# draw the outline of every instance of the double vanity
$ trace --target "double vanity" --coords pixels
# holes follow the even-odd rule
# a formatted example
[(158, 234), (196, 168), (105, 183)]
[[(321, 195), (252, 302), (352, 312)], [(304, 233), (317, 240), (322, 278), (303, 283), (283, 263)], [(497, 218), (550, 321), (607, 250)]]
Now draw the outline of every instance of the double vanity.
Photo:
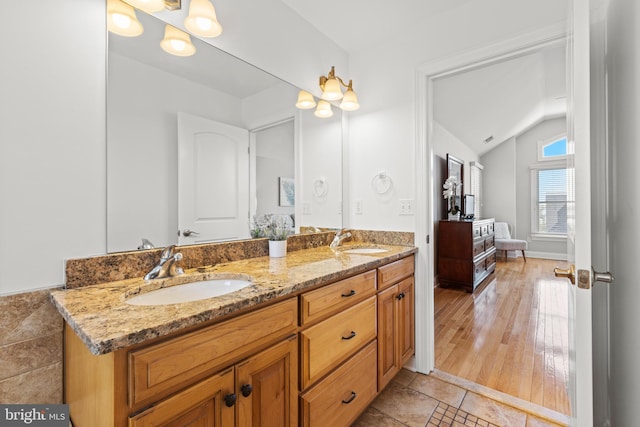
[[(236, 244), (217, 244), (218, 258), (241, 258), (223, 262), (187, 265), (183, 275), (145, 281), (140, 276), (102, 283), (96, 278), (86, 279), (92, 285), (52, 292), (52, 300), (65, 319), (65, 402), (70, 405), (71, 419), (76, 427), (91, 426), (210, 425), (221, 426), (349, 426), (393, 378), (414, 352), (414, 246), (388, 238), (367, 242), (356, 239), (334, 250), (321, 242), (295, 247), (283, 258), (230, 256)], [(206, 283), (226, 290), (212, 297), (196, 289), (188, 302), (177, 302), (178, 296), (160, 296), (166, 290)], [(89, 273), (98, 264), (116, 266), (119, 261), (90, 259), (75, 271)], [(211, 249), (200, 245), (191, 249), (204, 253)], [(70, 274), (72, 281), (83, 276)], [(179, 248), (188, 254), (189, 247)]]

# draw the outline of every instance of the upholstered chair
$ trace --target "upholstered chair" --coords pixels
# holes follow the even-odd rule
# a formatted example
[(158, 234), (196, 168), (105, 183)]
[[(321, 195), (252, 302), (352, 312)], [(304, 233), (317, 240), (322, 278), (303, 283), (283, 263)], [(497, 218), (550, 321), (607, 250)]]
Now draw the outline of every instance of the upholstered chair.
[(503, 251), (506, 260), (508, 251), (521, 251), (525, 263), (526, 261), (525, 251), (528, 246), (528, 242), (524, 240), (512, 239), (511, 236), (509, 224), (505, 222), (496, 222), (494, 230), (495, 234), (495, 244), (496, 250)]

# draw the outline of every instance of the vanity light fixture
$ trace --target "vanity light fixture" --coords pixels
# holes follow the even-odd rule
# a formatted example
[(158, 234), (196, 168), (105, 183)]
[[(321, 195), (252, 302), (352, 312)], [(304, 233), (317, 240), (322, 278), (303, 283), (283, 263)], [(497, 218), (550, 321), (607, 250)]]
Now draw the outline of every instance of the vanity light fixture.
[(138, 20), (134, 8), (120, 0), (107, 0), (107, 27), (110, 32), (123, 36), (130, 37), (135, 37), (143, 33), (144, 30), (142, 25)]
[(310, 109), (316, 107), (316, 103), (314, 99), (312, 94), (304, 90), (300, 90), (298, 95), (298, 99), (296, 103), (296, 107), (300, 109)]
[[(359, 107), (357, 97), (352, 87), (352, 80), (347, 84), (338, 76), (335, 75), (335, 68), (333, 65), (327, 76), (321, 76), (319, 83), (320, 86), (323, 91), (322, 98), (330, 101), (344, 99), (340, 105), (340, 108), (347, 111), (356, 111)], [(346, 92), (343, 94), (341, 89), (342, 87), (346, 88)]]
[(190, 56), (194, 54), (196, 50), (195, 46), (192, 44), (190, 36), (186, 33), (168, 24), (165, 27), (165, 34), (163, 39), (160, 43), (161, 48), (165, 51), (173, 55), (180, 56)]
[(331, 104), (327, 101), (323, 100), (319, 100), (317, 104), (317, 108), (315, 112), (314, 113), (315, 116), (321, 118), (328, 118), (333, 116), (333, 112), (331, 106)]
[[(333, 65), (327, 76), (321, 76), (319, 80), (319, 85), (322, 91), (321, 99), (317, 104), (317, 108), (313, 115), (323, 118), (330, 117), (334, 114), (331, 109), (331, 104), (327, 101), (335, 101), (342, 100), (338, 107), (345, 111), (356, 111), (360, 106), (357, 97), (352, 88), (353, 84), (351, 79), (347, 85), (339, 76), (335, 76), (335, 68)], [(296, 107), (300, 109), (310, 109), (315, 107), (316, 103), (312, 94), (304, 90), (300, 90), (298, 96)], [(342, 87), (347, 88), (343, 94)]]
[(191, 0), (189, 8), (189, 13), (185, 21), (185, 27), (193, 34), (203, 37), (218, 37), (222, 32), (222, 27), (217, 19), (214, 6), (210, 0)]

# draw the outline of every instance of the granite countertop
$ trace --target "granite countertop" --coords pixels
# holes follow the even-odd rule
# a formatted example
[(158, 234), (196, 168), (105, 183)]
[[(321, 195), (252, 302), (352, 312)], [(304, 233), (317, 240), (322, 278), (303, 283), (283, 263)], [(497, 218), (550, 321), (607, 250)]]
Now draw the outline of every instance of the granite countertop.
[[(258, 306), (271, 300), (296, 294), (305, 289), (363, 272), (407, 256), (418, 251), (414, 246), (372, 245), (343, 245), (338, 251), (323, 247), (289, 252), (285, 258), (260, 257), (190, 269), (182, 276), (145, 282), (142, 278), (123, 280), (72, 289), (56, 290), (51, 293), (51, 300), (69, 325), (95, 355), (106, 354), (154, 338), (164, 336), (201, 323), (220, 318), (241, 309)], [(151, 306), (139, 306), (127, 304), (125, 300), (130, 297), (159, 288), (197, 280), (206, 280), (219, 277), (230, 278), (245, 278), (250, 275), (252, 284), (241, 290), (222, 296), (192, 302)], [(348, 254), (343, 251), (358, 246), (374, 246), (384, 248), (387, 252), (368, 254)]]

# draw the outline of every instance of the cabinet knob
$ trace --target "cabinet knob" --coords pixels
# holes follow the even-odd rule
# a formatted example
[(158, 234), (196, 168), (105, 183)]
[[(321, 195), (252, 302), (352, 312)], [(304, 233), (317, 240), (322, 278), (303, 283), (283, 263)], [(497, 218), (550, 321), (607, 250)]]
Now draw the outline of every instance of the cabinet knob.
[(224, 396), (225, 404), (228, 407), (230, 407), (234, 406), (235, 402), (236, 402), (237, 398), (236, 394), (228, 394)]
[(343, 341), (344, 340), (349, 340), (355, 337), (356, 336), (356, 332), (355, 331), (351, 331), (350, 335), (347, 337), (341, 337)]
[(245, 397), (249, 397), (252, 392), (253, 389), (251, 385), (249, 384), (245, 384), (240, 387), (241, 394)]
[(403, 299), (405, 296), (404, 292), (403, 292), (399, 294), (395, 297), (399, 300)]
[(347, 400), (342, 400), (343, 405), (344, 404), (348, 404), (352, 402), (357, 396), (357, 394), (353, 391), (352, 390), (351, 395)]

